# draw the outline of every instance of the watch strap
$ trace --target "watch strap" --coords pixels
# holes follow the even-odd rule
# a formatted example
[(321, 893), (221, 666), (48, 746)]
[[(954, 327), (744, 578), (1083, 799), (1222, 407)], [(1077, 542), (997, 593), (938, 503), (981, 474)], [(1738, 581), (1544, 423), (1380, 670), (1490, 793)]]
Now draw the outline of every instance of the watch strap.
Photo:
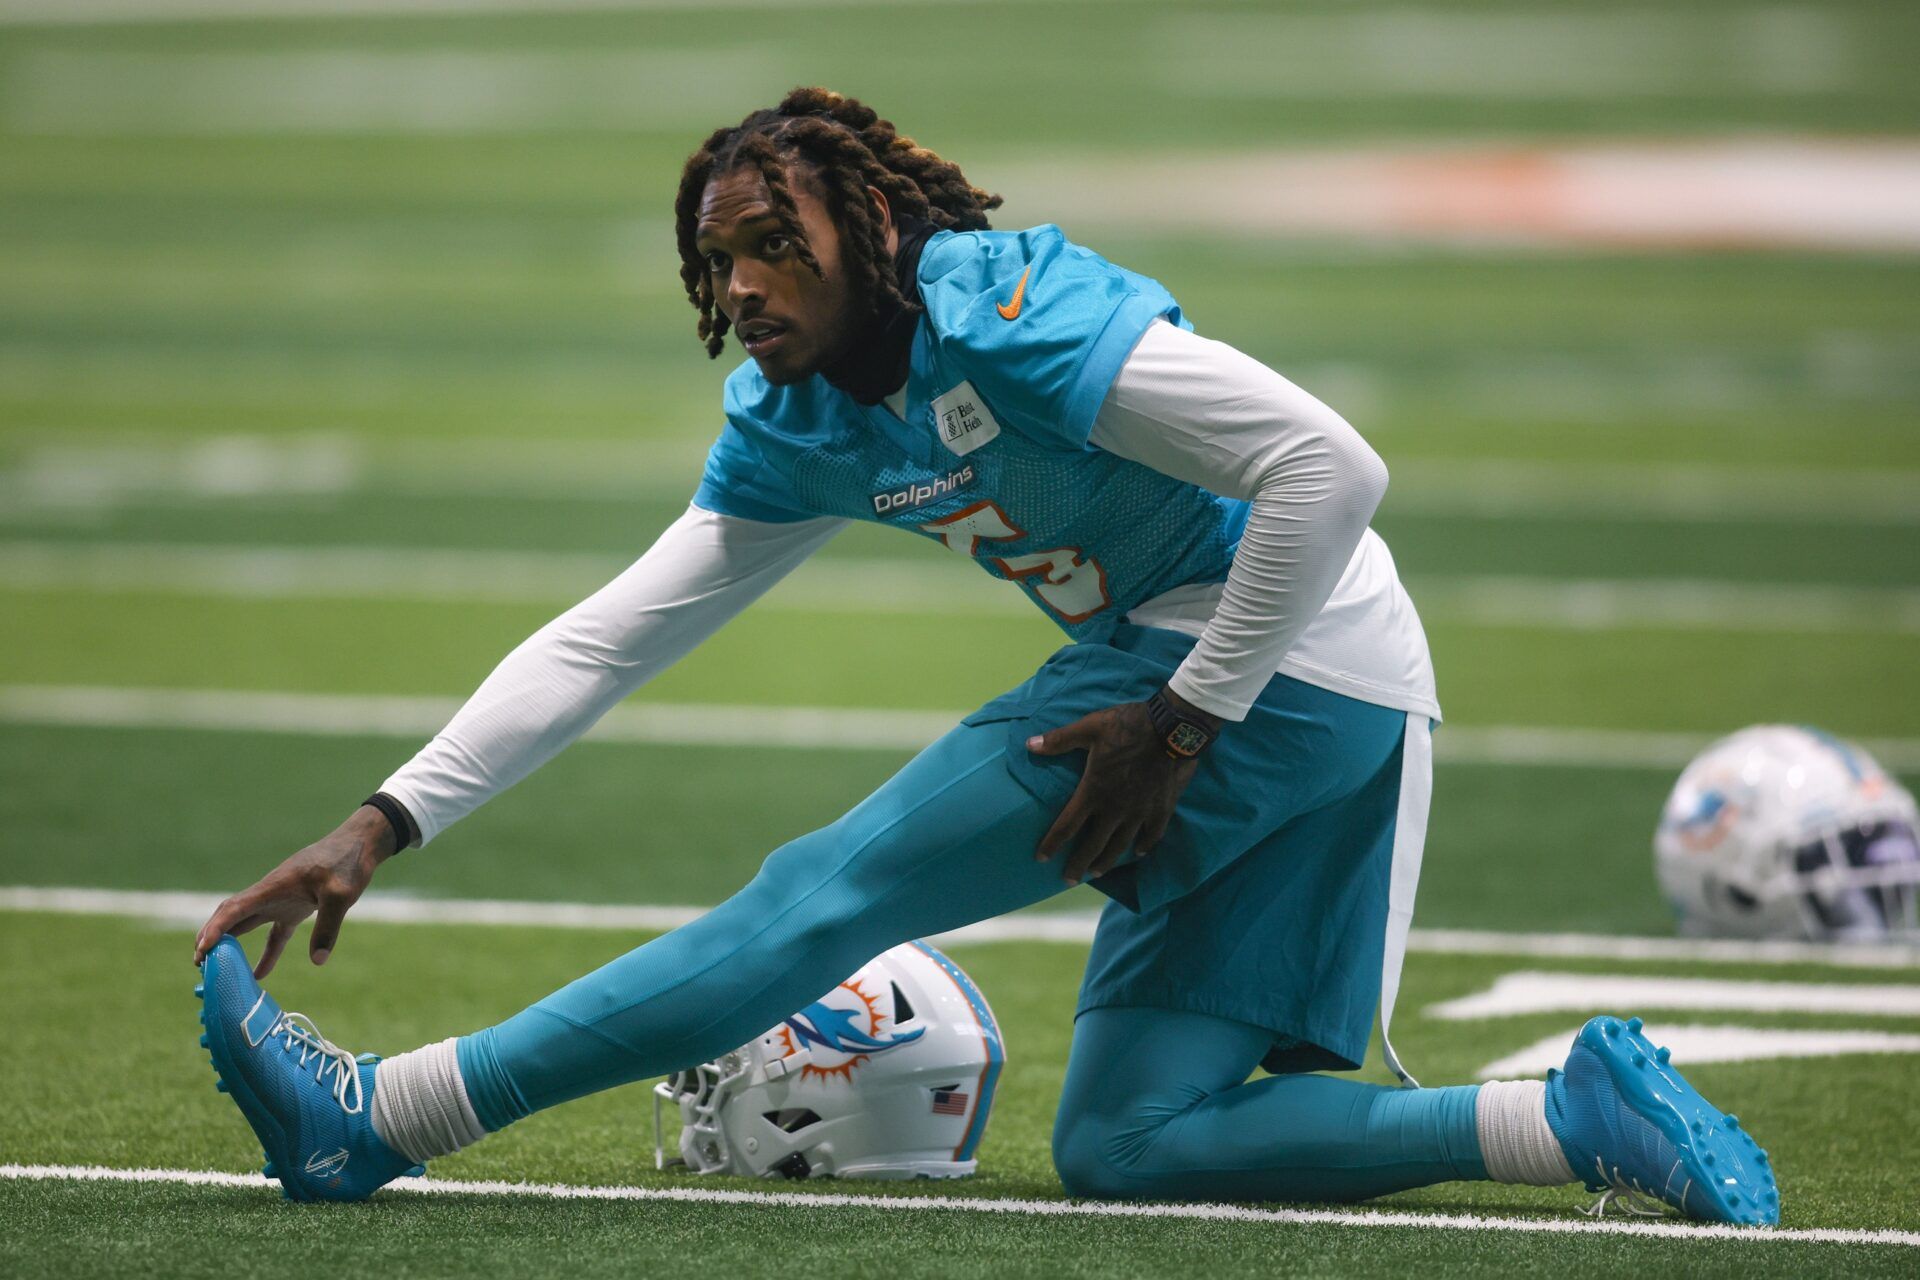
[(1174, 706), (1163, 689), (1156, 691), (1146, 702), (1150, 722), (1168, 755), (1176, 759), (1188, 759), (1199, 755), (1217, 736), (1217, 730)]

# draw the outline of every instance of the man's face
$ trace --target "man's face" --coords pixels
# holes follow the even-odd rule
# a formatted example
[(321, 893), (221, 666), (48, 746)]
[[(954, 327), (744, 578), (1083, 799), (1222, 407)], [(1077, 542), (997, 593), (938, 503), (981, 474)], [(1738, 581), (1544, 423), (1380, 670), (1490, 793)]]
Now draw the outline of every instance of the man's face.
[(833, 362), (841, 353), (863, 312), (863, 300), (856, 299), (842, 264), (839, 232), (805, 174), (790, 169), (789, 185), (801, 225), (825, 279), (818, 278), (800, 259), (782, 229), (764, 181), (756, 169), (742, 168), (716, 176), (707, 185), (701, 202), (695, 242), (710, 275), (716, 304), (770, 384), (783, 385), (801, 381)]

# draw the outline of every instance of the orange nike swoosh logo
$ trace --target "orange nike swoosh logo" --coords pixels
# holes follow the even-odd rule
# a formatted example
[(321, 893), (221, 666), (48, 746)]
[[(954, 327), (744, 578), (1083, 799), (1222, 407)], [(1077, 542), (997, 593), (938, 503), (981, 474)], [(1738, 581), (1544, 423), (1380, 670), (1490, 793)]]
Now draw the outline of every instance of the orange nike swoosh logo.
[(1030, 265), (1022, 274), (1010, 302), (996, 304), (996, 309), (1002, 318), (1011, 321), (1018, 317), (1022, 309), (1026, 284), (1031, 271)]

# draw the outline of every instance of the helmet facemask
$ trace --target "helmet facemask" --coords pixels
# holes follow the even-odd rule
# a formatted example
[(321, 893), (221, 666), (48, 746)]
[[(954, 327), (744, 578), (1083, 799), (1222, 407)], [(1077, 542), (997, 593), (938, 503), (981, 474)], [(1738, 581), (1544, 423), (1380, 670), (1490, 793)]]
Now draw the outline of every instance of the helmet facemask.
[(1913, 827), (1903, 820), (1891, 819), (1828, 832), (1791, 850), (1786, 860), (1809, 936), (1839, 940), (1871, 940), (1920, 936), (1916, 908), (1920, 901), (1920, 850)]

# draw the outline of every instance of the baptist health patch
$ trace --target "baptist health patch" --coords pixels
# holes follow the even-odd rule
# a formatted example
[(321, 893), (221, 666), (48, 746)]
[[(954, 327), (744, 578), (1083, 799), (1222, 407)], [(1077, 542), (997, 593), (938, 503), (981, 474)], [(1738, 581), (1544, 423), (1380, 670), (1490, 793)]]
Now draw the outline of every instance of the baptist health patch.
[(1000, 431), (1000, 426), (969, 381), (964, 381), (931, 402), (937, 434), (947, 449), (957, 456), (964, 456), (996, 438)]

